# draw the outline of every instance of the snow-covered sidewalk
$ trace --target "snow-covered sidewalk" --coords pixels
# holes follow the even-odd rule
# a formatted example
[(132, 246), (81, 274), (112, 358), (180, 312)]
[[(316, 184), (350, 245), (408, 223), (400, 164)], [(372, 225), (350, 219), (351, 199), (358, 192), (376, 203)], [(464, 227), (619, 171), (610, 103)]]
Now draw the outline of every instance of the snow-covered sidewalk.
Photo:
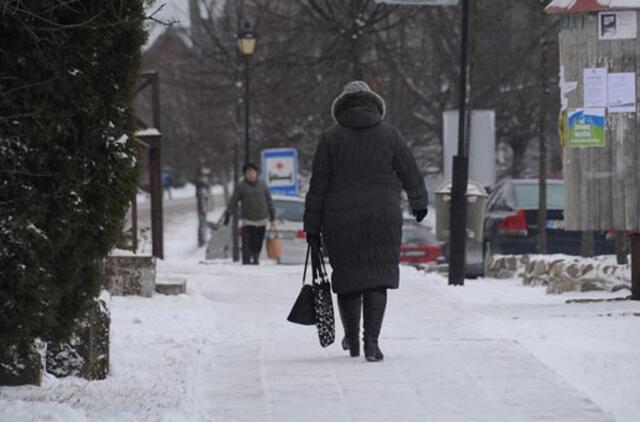
[(177, 209), (167, 216), (166, 246), (167, 260), (159, 263), (159, 277), (179, 276), (188, 279), (188, 294), (175, 297), (157, 295), (150, 299), (114, 296), (112, 303), (111, 374), (105, 381), (88, 382), (77, 378), (58, 379), (47, 376), (42, 387), (0, 388), (0, 421), (106, 422), (295, 421), (427, 421), (431, 422), (504, 421), (606, 421), (635, 422), (640, 411), (640, 365), (636, 362), (640, 345), (640, 302), (609, 302), (569, 305), (564, 302), (570, 297), (603, 298), (605, 293), (546, 295), (543, 287), (523, 287), (518, 280), (470, 280), (465, 287), (449, 287), (443, 277), (403, 267), (400, 290), (391, 292), (381, 342), (386, 361), (378, 364), (365, 363), (362, 358), (351, 359), (338, 346), (342, 331), (338, 323), (338, 342), (327, 349), (320, 348), (314, 328), (292, 325), (285, 320), (299, 290), (302, 270), (301, 266), (276, 266), (244, 267), (226, 262), (200, 263), (205, 251), (195, 249), (196, 213)]
[(386, 355), (385, 363), (373, 364), (350, 358), (336, 345), (321, 350), (313, 327), (294, 326), (284, 320), (299, 289), (301, 268), (280, 266), (243, 267), (226, 263), (202, 264), (192, 260), (162, 262), (160, 272), (189, 278), (189, 294), (177, 297), (113, 298), (112, 375), (105, 381), (91, 383), (81, 380), (47, 378), (43, 387), (0, 388), (0, 420), (21, 421), (43, 420), (60, 421), (412, 421), (633, 421), (640, 407), (636, 399), (640, 390), (640, 371), (633, 360), (640, 342), (633, 337), (640, 327), (640, 306), (634, 303), (564, 305), (564, 298), (546, 296), (541, 289), (520, 287), (513, 281), (476, 281), (463, 288), (449, 288), (442, 277), (403, 268), (401, 290), (392, 292), (381, 344)]

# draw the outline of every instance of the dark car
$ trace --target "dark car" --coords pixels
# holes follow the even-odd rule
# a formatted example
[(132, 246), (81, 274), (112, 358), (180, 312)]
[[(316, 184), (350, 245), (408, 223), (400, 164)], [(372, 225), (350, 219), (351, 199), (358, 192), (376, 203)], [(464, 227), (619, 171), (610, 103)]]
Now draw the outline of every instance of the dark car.
[[(532, 179), (509, 179), (497, 185), (488, 198), (484, 227), (484, 244), (485, 266), (493, 254), (531, 254), (537, 252), (538, 220), (538, 203), (539, 187), (538, 180)], [(564, 231), (564, 216), (565, 196), (563, 180), (548, 180), (547, 185), (547, 252), (574, 255), (580, 255), (581, 231)], [(615, 249), (614, 242), (608, 239), (605, 232), (595, 232), (595, 255), (613, 254)]]
[(436, 262), (441, 255), (441, 247), (434, 234), (429, 228), (423, 225), (419, 224), (412, 220), (405, 219), (403, 223), (402, 232), (402, 238), (400, 262), (403, 263), (414, 264)]

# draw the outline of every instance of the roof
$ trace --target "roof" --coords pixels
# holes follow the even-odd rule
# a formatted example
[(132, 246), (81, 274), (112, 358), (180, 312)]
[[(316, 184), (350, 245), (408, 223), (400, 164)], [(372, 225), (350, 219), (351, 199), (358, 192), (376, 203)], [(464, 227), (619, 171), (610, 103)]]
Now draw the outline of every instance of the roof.
[(304, 203), (305, 199), (299, 196), (286, 195), (280, 194), (272, 194), (272, 199), (275, 200), (282, 201), (295, 202), (299, 202)]
[(142, 129), (135, 132), (135, 137), (140, 137), (161, 136), (161, 133), (155, 128), (144, 128), (146, 129)]
[[(508, 182), (519, 185), (531, 184), (531, 185), (535, 184), (539, 184), (539, 179), (535, 178), (536, 179), (532, 178), (528, 179), (508, 179)], [(547, 179), (546, 181), (547, 185), (560, 185), (564, 184), (564, 181), (560, 179)]]
[[(486, 191), (481, 185), (476, 182), (470, 180), (467, 187), (467, 196), (480, 196), (484, 197), (488, 196)], [(451, 194), (452, 190), (452, 182), (448, 181), (448, 182), (444, 184), (438, 189), (437, 189), (436, 193), (441, 194)]]
[(617, 9), (640, 9), (640, 0), (554, 0), (544, 9), (548, 13), (569, 13), (590, 12)]

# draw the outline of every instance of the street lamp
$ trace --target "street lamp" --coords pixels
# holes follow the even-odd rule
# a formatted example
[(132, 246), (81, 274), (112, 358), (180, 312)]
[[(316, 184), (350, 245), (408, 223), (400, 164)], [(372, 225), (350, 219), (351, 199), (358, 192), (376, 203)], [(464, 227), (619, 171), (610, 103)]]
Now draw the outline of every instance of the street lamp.
[(250, 140), (249, 127), (250, 123), (249, 116), (250, 113), (249, 100), (250, 68), (250, 58), (255, 51), (257, 36), (256, 32), (252, 30), (248, 22), (244, 24), (244, 28), (238, 33), (238, 47), (240, 52), (245, 58), (245, 138), (245, 164), (249, 163), (250, 159)]
[[(255, 50), (257, 37), (256, 33), (251, 28), (247, 21), (242, 30), (238, 32), (237, 39), (239, 52), (245, 59), (245, 90), (244, 94), (245, 114), (245, 152), (244, 163), (248, 164), (250, 160), (250, 121), (249, 117), (250, 113), (249, 98), (250, 68), (250, 58), (253, 54)], [(234, 262), (239, 261), (240, 252), (239, 254), (238, 223), (239, 223), (237, 215), (234, 212), (232, 227), (232, 253)], [(234, 157), (234, 183), (238, 182), (238, 143), (236, 143)]]

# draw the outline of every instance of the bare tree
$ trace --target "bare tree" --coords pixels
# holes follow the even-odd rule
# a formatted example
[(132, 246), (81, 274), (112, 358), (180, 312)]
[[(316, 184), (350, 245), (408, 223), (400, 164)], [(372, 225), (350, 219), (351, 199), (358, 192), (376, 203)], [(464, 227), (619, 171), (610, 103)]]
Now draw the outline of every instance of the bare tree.
[[(301, 0), (297, 2), (277, 2), (266, 0), (190, 0), (194, 11), (190, 32), (192, 62), (176, 73), (176, 84), (189, 89), (193, 112), (201, 116), (200, 120), (191, 118), (192, 127), (182, 132), (194, 132), (193, 152), (197, 155), (207, 149), (227, 172), (233, 160), (233, 147), (243, 136), (242, 94), (244, 89), (242, 76), (243, 62), (238, 53), (236, 34), (246, 20), (258, 32), (258, 46), (251, 60), (251, 137), (254, 151), (272, 146), (295, 146), (299, 151), (305, 171), (321, 131), (333, 123), (328, 106), (346, 81), (356, 78), (367, 81), (384, 96), (389, 104), (388, 119), (402, 131), (424, 169), (442, 167), (442, 112), (455, 107), (459, 44), (459, 12), (458, 8), (426, 7), (400, 7), (377, 4), (372, 0)], [(475, 108), (496, 109), (498, 142), (509, 146), (513, 154), (506, 174), (517, 177), (532, 173), (536, 167), (537, 152), (530, 149), (531, 141), (538, 138), (538, 123), (534, 117), (540, 111), (538, 73), (540, 66), (536, 21), (537, 3), (478, 0), (478, 12), (473, 25), (473, 96), (470, 100)], [(556, 141), (549, 140), (553, 168), (558, 165)], [(556, 85), (551, 77), (549, 87)]]

